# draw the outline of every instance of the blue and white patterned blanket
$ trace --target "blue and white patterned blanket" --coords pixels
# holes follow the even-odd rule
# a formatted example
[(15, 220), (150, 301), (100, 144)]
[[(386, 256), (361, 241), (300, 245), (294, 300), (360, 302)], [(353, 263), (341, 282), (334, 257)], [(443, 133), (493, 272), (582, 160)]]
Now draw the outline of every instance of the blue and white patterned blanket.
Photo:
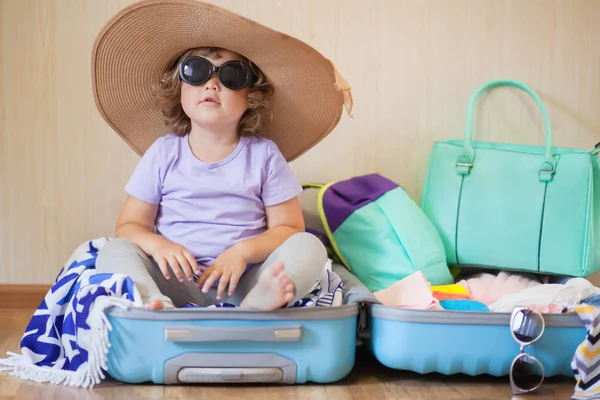
[[(140, 293), (130, 278), (122, 274), (100, 273), (95, 270), (95, 261), (98, 253), (110, 238), (99, 238), (82, 244), (77, 248), (57, 276), (55, 283), (33, 315), (25, 331), (20, 344), (22, 355), (8, 352), (9, 358), (0, 360), (0, 370), (10, 371), (13, 376), (36, 381), (90, 388), (99, 383), (105, 376), (102, 370), (107, 370), (106, 360), (109, 346), (108, 331), (112, 329), (105, 315), (105, 309), (112, 306), (123, 307), (141, 307), (142, 303)], [(332, 272), (330, 262), (324, 268), (320, 281), (315, 283), (315, 287), (307, 297), (294, 303), (291, 307), (317, 307), (338, 306), (342, 304), (342, 282), (339, 276)], [(226, 304), (218, 304), (210, 307), (232, 307)]]

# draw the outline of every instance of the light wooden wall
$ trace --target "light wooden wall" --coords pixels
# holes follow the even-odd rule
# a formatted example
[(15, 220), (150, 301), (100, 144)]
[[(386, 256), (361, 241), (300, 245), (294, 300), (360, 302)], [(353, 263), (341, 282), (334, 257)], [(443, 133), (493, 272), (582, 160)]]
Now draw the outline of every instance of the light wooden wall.
[[(344, 117), (334, 132), (315, 148), (292, 164), (301, 181), (329, 181), (377, 171), (402, 184), (415, 200), (419, 202), (432, 141), (463, 136), (465, 106), (471, 92), (485, 80), (507, 77), (522, 80), (539, 92), (550, 112), (557, 146), (590, 147), (600, 140), (600, 3), (596, 0), (380, 0), (213, 0), (217, 4), (308, 42), (334, 61), (353, 88), (356, 118)], [(85, 240), (111, 234), (124, 197), (122, 188), (139, 159), (102, 120), (93, 103), (90, 76), (90, 52), (96, 33), (116, 11), (129, 4), (130, 0), (0, 0), (0, 283), (50, 283), (76, 246)], [(477, 139), (534, 144), (544, 143), (537, 111), (526, 97), (505, 89), (484, 98), (478, 118)], [(303, 198), (309, 209), (311, 198)]]

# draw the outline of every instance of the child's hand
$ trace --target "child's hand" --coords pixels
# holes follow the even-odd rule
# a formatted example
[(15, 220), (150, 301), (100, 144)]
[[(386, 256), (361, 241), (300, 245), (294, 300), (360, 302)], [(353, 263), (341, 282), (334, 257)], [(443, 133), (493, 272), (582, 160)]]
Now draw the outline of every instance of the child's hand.
[(170, 279), (169, 267), (180, 282), (183, 282), (185, 276), (190, 282), (193, 278), (193, 272), (200, 276), (201, 271), (194, 257), (189, 251), (179, 244), (169, 241), (165, 239), (153, 249), (151, 255), (157, 263), (161, 271), (166, 279)]
[(220, 299), (228, 283), (229, 283), (229, 296), (233, 295), (235, 289), (239, 281), (247, 266), (247, 261), (241, 252), (235, 246), (228, 249), (220, 255), (210, 267), (205, 270), (196, 283), (197, 288), (203, 285), (202, 290), (205, 294), (217, 279), (219, 279), (219, 283), (217, 291), (217, 299)]

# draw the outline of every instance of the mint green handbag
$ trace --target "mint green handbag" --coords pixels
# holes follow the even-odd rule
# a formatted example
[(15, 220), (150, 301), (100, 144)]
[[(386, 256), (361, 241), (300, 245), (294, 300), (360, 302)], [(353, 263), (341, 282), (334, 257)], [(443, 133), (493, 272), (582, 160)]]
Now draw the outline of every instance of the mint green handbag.
[[(553, 147), (551, 127), (548, 115), (538, 95), (523, 83), (510, 80), (494, 80), (479, 87), (470, 98), (466, 116), (465, 139), (436, 142), (431, 152), (421, 206), (442, 238), (448, 266), (467, 266), (579, 277), (586, 277), (598, 271), (600, 258), (600, 166), (597, 155), (598, 146), (591, 150)], [(537, 146), (476, 142), (472, 140), (474, 111), (477, 98), (486, 91), (501, 86), (515, 87), (527, 92), (539, 106), (546, 129), (546, 146)]]

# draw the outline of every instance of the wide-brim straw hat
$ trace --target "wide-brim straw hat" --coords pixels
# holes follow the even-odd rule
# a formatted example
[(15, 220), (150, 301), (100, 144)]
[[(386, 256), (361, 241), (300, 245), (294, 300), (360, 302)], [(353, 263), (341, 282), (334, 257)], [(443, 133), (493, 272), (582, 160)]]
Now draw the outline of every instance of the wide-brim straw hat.
[(332, 62), (306, 43), (217, 6), (194, 0), (147, 0), (134, 3), (121, 11), (108, 22), (99, 34), (94, 44), (92, 56), (92, 73), (94, 97), (100, 113), (110, 126), (140, 155), (159, 137), (169, 132), (155, 101), (152, 85), (159, 82), (165, 68), (178, 56), (188, 49), (207, 46), (224, 48), (243, 55), (259, 67), (275, 88), (260, 131), (260, 135), (275, 141), (287, 161), (292, 161), (314, 146), (330, 133), (339, 122), (344, 105), (350, 115), (352, 111), (352, 99), (348, 83), (339, 73)]

